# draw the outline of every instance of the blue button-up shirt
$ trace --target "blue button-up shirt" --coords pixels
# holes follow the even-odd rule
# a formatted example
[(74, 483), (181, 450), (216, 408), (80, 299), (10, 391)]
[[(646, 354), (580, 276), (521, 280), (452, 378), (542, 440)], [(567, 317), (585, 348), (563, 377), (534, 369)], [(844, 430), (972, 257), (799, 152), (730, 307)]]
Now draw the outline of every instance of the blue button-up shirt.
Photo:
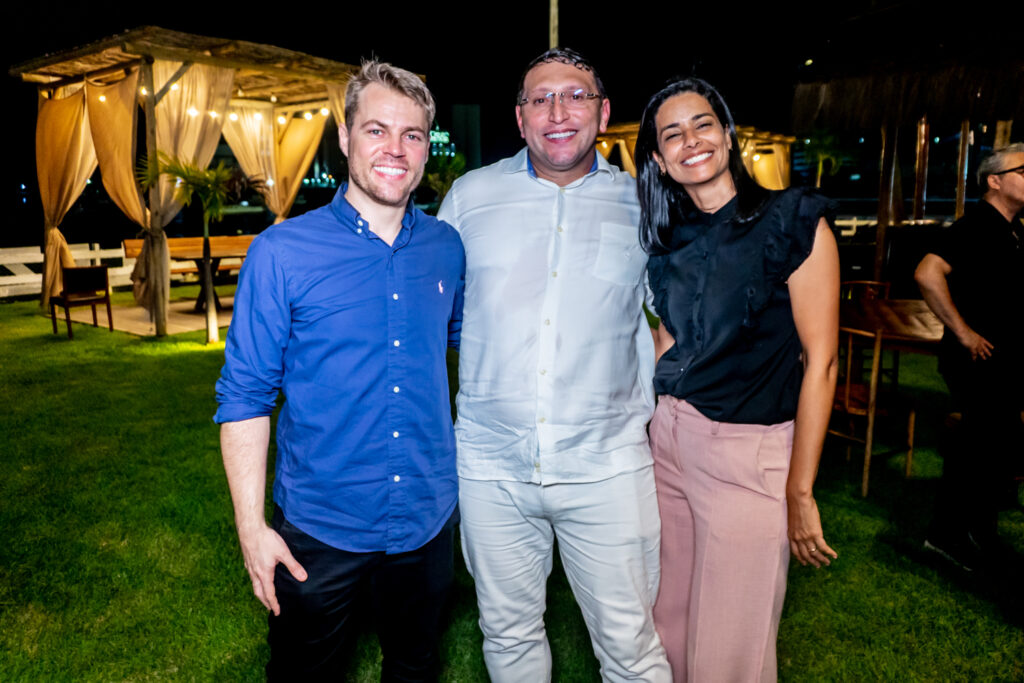
[(217, 384), (218, 424), (271, 415), (280, 389), (285, 398), (278, 420), (274, 499), (292, 524), (322, 542), (347, 551), (399, 553), (414, 550), (433, 538), (453, 512), (457, 499), (455, 455), (445, 357), (447, 346), (457, 347), (461, 325), (465, 256), (459, 236), (450, 226), (409, 206), (393, 245), (387, 245), (344, 198), (344, 185), (329, 205), (267, 229), (253, 241), (240, 275), (221, 377)]

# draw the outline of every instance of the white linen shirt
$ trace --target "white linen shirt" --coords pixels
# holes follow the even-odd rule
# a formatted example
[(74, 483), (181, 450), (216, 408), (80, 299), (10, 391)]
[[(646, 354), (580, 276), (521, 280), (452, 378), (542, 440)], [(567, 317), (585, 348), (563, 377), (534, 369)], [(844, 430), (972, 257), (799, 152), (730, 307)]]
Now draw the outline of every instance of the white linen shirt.
[(443, 202), (438, 217), (456, 227), (465, 245), (467, 264), (456, 423), (458, 475), (466, 479), (519, 481), (546, 484), (599, 481), (652, 464), (645, 425), (653, 413), (654, 347), (643, 307), (646, 291), (646, 256), (638, 241), (639, 208), (633, 179), (597, 155), (596, 169), (564, 188), (530, 173), (525, 147), (520, 153), (458, 179)]

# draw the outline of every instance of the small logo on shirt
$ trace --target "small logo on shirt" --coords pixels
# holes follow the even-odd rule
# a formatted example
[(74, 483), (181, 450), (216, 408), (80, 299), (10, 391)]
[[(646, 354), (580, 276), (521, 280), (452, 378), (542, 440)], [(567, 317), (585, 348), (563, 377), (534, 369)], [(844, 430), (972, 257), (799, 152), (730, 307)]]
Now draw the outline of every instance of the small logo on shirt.
[(439, 293), (443, 294), (444, 292), (443, 282), (439, 280), (438, 285), (438, 289)]

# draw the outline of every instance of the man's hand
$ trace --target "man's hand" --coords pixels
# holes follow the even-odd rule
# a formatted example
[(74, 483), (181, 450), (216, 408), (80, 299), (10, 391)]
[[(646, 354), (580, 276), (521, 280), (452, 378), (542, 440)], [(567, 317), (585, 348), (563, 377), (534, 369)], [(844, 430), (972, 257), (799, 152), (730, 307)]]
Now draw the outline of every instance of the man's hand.
[(993, 346), (989, 341), (974, 331), (973, 329), (967, 328), (958, 338), (959, 342), (970, 352), (972, 361), (980, 359), (985, 360), (991, 357), (991, 353)]
[(307, 580), (307, 574), (303, 567), (296, 561), (281, 536), (266, 524), (252, 532), (238, 532), (243, 554), (245, 566), (251, 578), (254, 594), (268, 610), (272, 610), (275, 616), (280, 616), (280, 607), (276, 597), (274, 581), (276, 565), (281, 562), (299, 582)]

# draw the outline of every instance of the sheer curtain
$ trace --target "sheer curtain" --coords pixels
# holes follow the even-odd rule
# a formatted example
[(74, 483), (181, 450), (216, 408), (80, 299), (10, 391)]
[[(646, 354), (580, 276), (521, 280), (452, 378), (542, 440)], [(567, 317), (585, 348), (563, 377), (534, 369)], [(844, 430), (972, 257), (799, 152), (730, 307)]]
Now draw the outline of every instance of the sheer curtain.
[(86, 84), (86, 93), (90, 126), (104, 186), (109, 196), (128, 218), (143, 228), (148, 225), (148, 214), (136, 177), (136, 139), (138, 115), (138, 70), (134, 69), (126, 78), (113, 84), (105, 85)]
[(59, 89), (49, 97), (40, 92), (36, 132), (36, 154), (37, 176), (44, 213), (45, 242), (42, 305), (46, 307), (51, 296), (59, 293), (62, 287), (61, 266), (75, 266), (65, 239), (58, 227), (69, 209), (81, 194), (97, 165), (97, 159), (90, 132), (84, 88), (79, 84)]
[[(284, 220), (292, 207), (303, 178), (317, 151), (328, 116), (313, 111), (311, 118), (289, 116), (276, 113), (272, 105), (264, 102), (236, 100), (231, 102), (231, 111), (224, 125), (223, 134), (245, 173), (250, 176), (259, 178), (266, 184), (262, 192), (268, 207), (276, 216), (275, 223)], [(285, 116), (285, 124), (278, 123), (278, 116)]]

